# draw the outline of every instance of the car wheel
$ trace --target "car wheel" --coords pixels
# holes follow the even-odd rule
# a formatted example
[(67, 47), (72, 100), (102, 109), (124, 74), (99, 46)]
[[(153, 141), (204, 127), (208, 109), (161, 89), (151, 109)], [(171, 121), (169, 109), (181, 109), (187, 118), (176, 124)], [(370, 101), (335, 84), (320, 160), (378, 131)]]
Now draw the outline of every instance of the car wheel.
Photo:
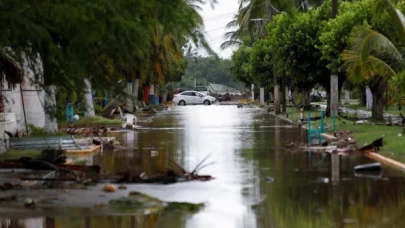
[(210, 105), (211, 104), (209, 100), (205, 100), (204, 103), (204, 105)]
[(184, 100), (180, 100), (182, 101), (179, 101), (179, 105), (181, 106), (185, 106), (186, 104)]

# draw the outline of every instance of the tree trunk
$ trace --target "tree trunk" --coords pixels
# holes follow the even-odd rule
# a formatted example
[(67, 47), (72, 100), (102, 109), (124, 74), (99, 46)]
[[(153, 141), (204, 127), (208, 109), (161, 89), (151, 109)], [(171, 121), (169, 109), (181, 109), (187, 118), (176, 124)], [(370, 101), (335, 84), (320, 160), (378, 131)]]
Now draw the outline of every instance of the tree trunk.
[(91, 84), (89, 80), (90, 79), (85, 78), (84, 80), (85, 84), (85, 93), (86, 111), (86, 116), (95, 116), (94, 106), (93, 104), (92, 89)]
[[(130, 112), (133, 112), (134, 111), (133, 100), (130, 96), (128, 96), (126, 99), (126, 110)], [(126, 91), (128, 95), (133, 95), (132, 94), (133, 90), (133, 86), (132, 82), (128, 81), (127, 84)]]
[(138, 72), (137, 71), (135, 78), (133, 89), (134, 100), (133, 104), (135, 109), (136, 109), (138, 102), (139, 86), (140, 77), (140, 73)]
[(373, 119), (381, 121), (384, 120), (383, 113), (384, 115), (384, 107), (385, 103), (384, 96), (384, 90), (379, 89), (378, 86), (371, 86), (370, 89), (372, 93), (373, 96), (372, 97), (373, 100), (372, 105), (372, 117)]
[(280, 113), (280, 101), (279, 90), (278, 79), (277, 74), (275, 69), (273, 69), (273, 75), (274, 91), (274, 101), (275, 113), (278, 114)]
[(166, 104), (167, 100), (168, 92), (164, 92), (162, 95), (162, 103), (165, 104)]
[(59, 132), (58, 131), (58, 127), (57, 120), (55, 116), (56, 110), (56, 102), (55, 91), (55, 87), (54, 85), (50, 85), (45, 88), (45, 98), (44, 96), (45, 104), (45, 131), (51, 133)]
[(285, 86), (286, 88), (286, 79), (285, 75), (282, 79), (282, 87), (281, 87), (283, 92), (282, 93), (282, 105), (283, 103), (282, 112), (285, 113), (286, 113), (286, 95), (287, 97)]
[(330, 77), (331, 90), (330, 91), (330, 117), (337, 116), (338, 112), (339, 100), (338, 76), (336, 72), (332, 72), (331, 76)]
[(280, 101), (279, 97), (280, 99), (279, 92), (279, 87), (280, 86), (276, 85), (274, 87), (274, 99), (275, 113), (278, 114), (280, 113)]
[(302, 106), (305, 108), (309, 106), (310, 105), (309, 98), (309, 91), (306, 89), (302, 89)]
[(345, 102), (343, 103), (347, 104), (350, 104), (349, 99), (350, 101), (350, 91), (347, 89), (345, 89)]
[(338, 0), (332, 0), (332, 18), (335, 18), (338, 12)]

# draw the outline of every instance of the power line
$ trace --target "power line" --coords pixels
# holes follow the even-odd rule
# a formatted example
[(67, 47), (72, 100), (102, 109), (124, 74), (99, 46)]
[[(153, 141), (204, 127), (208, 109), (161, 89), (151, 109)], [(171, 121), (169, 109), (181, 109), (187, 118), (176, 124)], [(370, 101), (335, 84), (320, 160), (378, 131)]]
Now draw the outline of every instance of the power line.
[(226, 17), (233, 16), (236, 12), (237, 11), (225, 14), (214, 16), (210, 18), (203, 18), (204, 22), (204, 23), (217, 21), (221, 19)]
[(220, 30), (226, 28), (226, 26), (225, 26), (218, 28), (206, 31), (206, 32), (210, 32)]

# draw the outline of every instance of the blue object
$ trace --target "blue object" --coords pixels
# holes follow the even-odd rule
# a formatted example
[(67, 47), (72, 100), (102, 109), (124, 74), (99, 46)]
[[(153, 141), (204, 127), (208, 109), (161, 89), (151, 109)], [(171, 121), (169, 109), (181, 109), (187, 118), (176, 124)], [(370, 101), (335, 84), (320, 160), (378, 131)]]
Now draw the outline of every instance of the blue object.
[(308, 143), (309, 145), (312, 144), (312, 139), (314, 138), (318, 138), (320, 143), (322, 143), (323, 138), (320, 134), (325, 132), (324, 123), (324, 111), (321, 111), (321, 117), (320, 128), (318, 129), (311, 129), (311, 121), (310, 110), (308, 113)]
[(149, 103), (152, 105), (158, 105), (159, 103), (159, 97), (156, 95), (149, 95)]
[(66, 118), (68, 121), (72, 121), (73, 119), (74, 110), (73, 109), (73, 105), (71, 103), (67, 103), (65, 107), (65, 114)]

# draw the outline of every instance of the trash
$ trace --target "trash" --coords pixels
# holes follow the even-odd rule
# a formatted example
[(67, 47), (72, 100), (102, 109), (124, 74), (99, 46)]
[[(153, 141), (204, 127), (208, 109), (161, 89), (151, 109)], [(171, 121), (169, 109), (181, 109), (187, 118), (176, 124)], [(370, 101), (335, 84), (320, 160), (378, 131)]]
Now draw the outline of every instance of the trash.
[(114, 186), (110, 184), (106, 184), (104, 187), (104, 192), (115, 192), (116, 190)]
[(151, 157), (155, 157), (158, 156), (159, 152), (160, 151), (156, 151), (152, 150), (151, 153)]
[(266, 182), (269, 183), (273, 182), (274, 180), (275, 179), (269, 176), (266, 176), (265, 179)]
[(355, 166), (354, 168), (355, 172), (372, 171), (380, 171), (382, 170), (382, 166), (380, 162), (379, 164), (378, 162), (376, 163), (372, 163), (360, 165)]
[(85, 166), (81, 165), (67, 165), (63, 164), (51, 163), (47, 161), (39, 159), (33, 159), (29, 157), (24, 157), (15, 160), (13, 159), (2, 161), (0, 161), (0, 169), (4, 168), (7, 169), (23, 168), (33, 170), (54, 170), (60, 172), (60, 171), (65, 172), (77, 171), (81, 172), (99, 174), (101, 169), (100, 165)]
[(382, 178), (382, 170), (378, 170), (374, 171), (368, 171), (360, 172), (362, 171), (356, 172), (354, 173), (355, 177), (357, 177), (368, 178), (378, 180)]
[(384, 145), (383, 140), (384, 136), (381, 137), (375, 140), (370, 144), (364, 146), (359, 149), (359, 151), (365, 152), (378, 151), (380, 150), (378, 149)]
[(127, 186), (123, 185), (119, 185), (118, 188), (120, 190), (126, 190), (127, 188)]
[(214, 178), (209, 175), (198, 175), (197, 172), (202, 169), (215, 163), (213, 162), (207, 164), (203, 164), (210, 155), (207, 155), (201, 162), (197, 164), (193, 171), (189, 172), (173, 161), (169, 160), (172, 167), (168, 167), (164, 170), (159, 173), (154, 175), (148, 176), (143, 172), (139, 174), (132, 174), (128, 171), (123, 174), (121, 178), (116, 182), (120, 183), (151, 183), (170, 184), (180, 182), (190, 181), (194, 180), (205, 181), (211, 180)]
[(325, 183), (325, 184), (329, 183), (329, 178), (325, 177), (320, 177), (318, 178), (317, 178), (316, 182), (319, 183)]
[(33, 199), (27, 198), (24, 203), (25, 207), (29, 207), (30, 208), (35, 207), (36, 203), (32, 200)]

